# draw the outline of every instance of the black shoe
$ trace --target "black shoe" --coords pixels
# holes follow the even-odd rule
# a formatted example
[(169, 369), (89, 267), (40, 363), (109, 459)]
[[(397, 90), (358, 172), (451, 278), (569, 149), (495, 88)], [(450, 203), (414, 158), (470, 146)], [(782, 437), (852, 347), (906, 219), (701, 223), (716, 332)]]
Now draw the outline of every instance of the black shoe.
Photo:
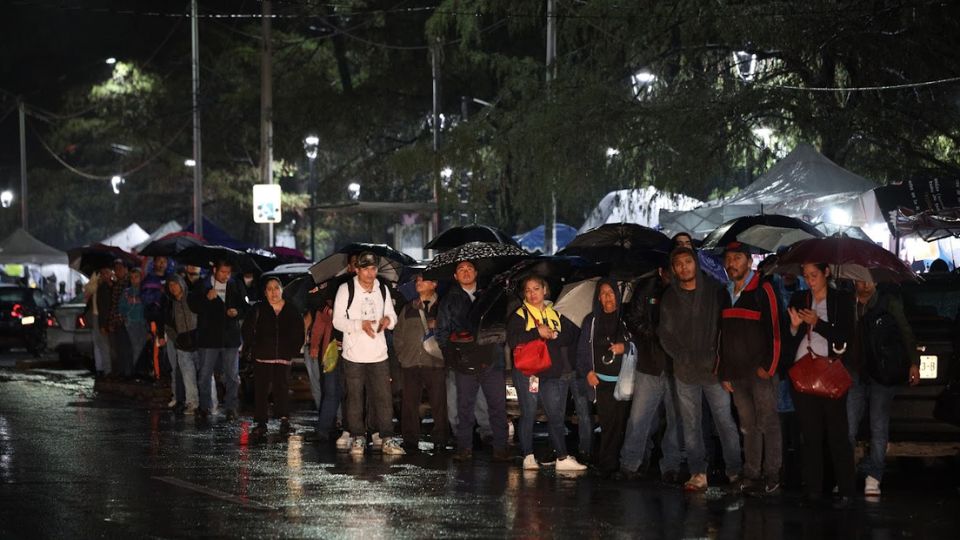
[(267, 425), (264, 423), (258, 423), (255, 428), (251, 431), (250, 436), (253, 440), (262, 440), (266, 438), (267, 430)]
[(835, 498), (832, 505), (834, 509), (841, 510), (849, 509), (853, 504), (853, 497), (847, 496), (840, 496)]
[(764, 487), (764, 495), (769, 496), (777, 495), (780, 490), (780, 482), (777, 480), (766, 480)]
[(627, 468), (621, 467), (619, 472), (623, 479), (630, 481), (638, 480), (643, 476), (639, 470), (631, 470)]
[(744, 477), (734, 489), (738, 490), (743, 493), (750, 496), (762, 496), (764, 493), (764, 484), (758, 479)]
[(237, 420), (238, 417), (237, 412), (231, 409), (232, 410), (227, 410), (225, 414), (225, 421), (229, 423), (229, 422), (233, 422)]
[(210, 415), (209, 410), (201, 408), (198, 408), (195, 413), (195, 417), (199, 420), (206, 420), (209, 416)]
[(177, 403), (178, 404), (174, 406), (172, 410), (175, 415), (179, 417), (184, 416), (186, 408), (185, 404)]
[(670, 485), (678, 485), (684, 480), (681, 475), (679, 471), (675, 470), (667, 470), (661, 474), (661, 482)]
[(493, 449), (492, 462), (508, 462), (512, 461), (512, 457), (509, 449), (505, 448), (499, 449)]
[(290, 435), (296, 433), (296, 431), (290, 424), (288, 418), (282, 418), (280, 424), (280, 435)]

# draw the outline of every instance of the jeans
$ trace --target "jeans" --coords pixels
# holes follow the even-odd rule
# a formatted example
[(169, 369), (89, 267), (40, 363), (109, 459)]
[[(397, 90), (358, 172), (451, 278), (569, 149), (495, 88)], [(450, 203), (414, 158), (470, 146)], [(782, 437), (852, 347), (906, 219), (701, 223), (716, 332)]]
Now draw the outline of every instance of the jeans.
[(212, 407), (211, 388), (207, 383), (215, 373), (220, 373), (225, 387), (224, 405), (228, 411), (237, 412), (239, 404), (239, 352), (237, 347), (229, 347), (225, 348), (200, 348), (200, 361), (198, 390), (200, 401), (200, 408), (206, 411), (210, 411)]
[(107, 374), (111, 373), (110, 357), (111, 358), (109, 338), (101, 332), (98, 317), (92, 314), (88, 317), (92, 324), (91, 328), (94, 353), (95, 370), (99, 373)]
[[(670, 397), (670, 408), (673, 408), (670, 376), (665, 373), (656, 376), (637, 372), (635, 376), (635, 387), (623, 446), (620, 453), (621, 467), (630, 471), (636, 471), (648, 455), (647, 449), (651, 433), (658, 424), (660, 405)], [(667, 418), (667, 426), (661, 445), (664, 454), (661, 463), (661, 470), (678, 470), (681, 461), (676, 436), (677, 428), (668, 413)]]
[(343, 365), (343, 372), (347, 389), (347, 424), (349, 432), (354, 436), (362, 436), (367, 432), (364, 420), (364, 390), (369, 395), (371, 404), (371, 412), (375, 416), (380, 437), (386, 439), (393, 436), (393, 412), (389, 362), (385, 360), (371, 363), (360, 363), (342, 359)]
[(550, 440), (556, 452), (558, 459), (564, 459), (568, 454), (566, 443), (566, 429), (565, 422), (567, 397), (573, 381), (573, 374), (571, 373), (558, 378), (541, 379), (540, 384), (541, 401), (547, 417)]
[(322, 379), (323, 371), (322, 362), (316, 359), (311, 358), (309, 352), (309, 348), (305, 348), (303, 359), (307, 371), (310, 384), (310, 391), (315, 404), (316, 409), (320, 410), (323, 393), (323, 386)]
[(321, 387), (321, 396), (318, 414), (317, 429), (320, 434), (328, 434), (335, 429), (338, 411), (344, 396), (343, 365), (344, 360), (340, 358), (335, 368), (330, 373), (324, 373), (318, 368)]
[(705, 457), (704, 435), (701, 423), (702, 413), (702, 398), (706, 398), (707, 403), (714, 420), (720, 439), (727, 477), (741, 474), (742, 463), (739, 433), (732, 417), (730, 396), (719, 383), (705, 384), (688, 384), (676, 379), (679, 409), (683, 425), (683, 435), (687, 453), (688, 466), (691, 474), (707, 473), (707, 463)]
[[(452, 369), (447, 371), (446, 386), (447, 412), (450, 429), (452, 433), (457, 433), (458, 419), (458, 398), (456, 380), (456, 372)], [(490, 421), (486, 398), (478, 391), (474, 413), (474, 416), (478, 426), (478, 430), (481, 438), (492, 437), (492, 431), (490, 425)]]
[[(512, 369), (512, 375), (513, 383), (517, 394), (521, 415), (517, 422), (517, 437), (522, 457), (533, 454), (533, 434), (536, 418), (539, 393), (530, 393), (529, 388), (529, 377), (524, 375), (519, 369)], [(544, 390), (541, 382), (540, 393)]]
[(197, 381), (197, 358), (198, 354), (195, 350), (191, 352), (174, 349), (175, 351), (178, 368), (177, 372), (181, 374), (184, 392), (183, 401), (178, 394), (177, 402), (187, 405), (197, 406), (199, 402), (199, 395)]
[(473, 431), (476, 421), (475, 410), (477, 401), (478, 390), (482, 390), (483, 395), (487, 403), (494, 449), (505, 450), (507, 443), (506, 391), (503, 370), (492, 366), (484, 371), (472, 374), (455, 373), (456, 380), (458, 415), (457, 438), (458, 450), (472, 450)]
[(128, 321), (126, 324), (126, 330), (131, 346), (131, 354), (125, 367), (128, 369), (130, 374), (136, 373), (136, 368), (146, 345), (147, 341), (147, 329), (143, 321)]
[(683, 428), (677, 405), (677, 392), (676, 381), (673, 376), (667, 376), (667, 390), (665, 391), (663, 404), (665, 419), (665, 430), (661, 443), (662, 457), (659, 464), (662, 473), (679, 470), (682, 462), (687, 457), (682, 442)]
[(578, 433), (579, 443), (578, 450), (581, 454), (588, 455), (592, 452), (593, 434), (593, 422), (590, 403), (591, 403), (590, 392), (588, 388), (588, 384), (585, 379), (577, 379), (574, 374), (571, 384), (571, 388), (576, 412), (578, 419)]
[[(171, 367), (171, 392), (178, 403), (185, 403), (187, 397), (184, 377), (179, 366), (179, 361), (176, 348), (174, 342), (168, 340), (165, 345), (163, 351)], [(195, 359), (194, 357), (195, 368), (198, 368), (199, 358), (199, 353), (194, 351)], [(150, 370), (153, 371), (152, 358), (151, 363)], [(196, 373), (193, 378), (196, 379)]]
[(870, 437), (869, 454), (865, 456), (860, 465), (861, 472), (880, 481), (883, 477), (887, 445), (889, 438), (889, 424), (891, 405), (897, 390), (897, 386), (887, 386), (874, 381), (869, 375), (851, 373), (854, 382), (847, 395), (847, 411), (851, 448), (855, 448), (857, 433), (866, 408), (869, 407), (869, 419)]
[(782, 439), (779, 415), (777, 411), (777, 390), (779, 383), (776, 377), (764, 380), (756, 376), (751, 376), (741, 380), (732, 381), (734, 402), (737, 408), (743, 435), (745, 463), (744, 474), (749, 479), (760, 479), (762, 460), (762, 472), (767, 481), (779, 481), (779, 475), (782, 462)]

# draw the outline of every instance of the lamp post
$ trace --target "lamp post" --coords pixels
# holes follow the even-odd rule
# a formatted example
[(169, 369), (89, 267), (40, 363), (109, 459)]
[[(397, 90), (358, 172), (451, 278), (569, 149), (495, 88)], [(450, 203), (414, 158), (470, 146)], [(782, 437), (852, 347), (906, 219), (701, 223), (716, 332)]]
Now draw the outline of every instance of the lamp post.
[(0, 205), (4, 208), (9, 208), (12, 204), (14, 196), (12, 190), (4, 190), (0, 195)]
[(309, 179), (310, 205), (309, 213), (310, 233), (310, 254), (311, 260), (316, 260), (315, 253), (315, 229), (314, 208), (316, 204), (315, 196), (316, 192), (316, 166), (315, 164), (318, 153), (319, 138), (312, 134), (305, 137), (303, 143), (305, 152), (309, 162)]

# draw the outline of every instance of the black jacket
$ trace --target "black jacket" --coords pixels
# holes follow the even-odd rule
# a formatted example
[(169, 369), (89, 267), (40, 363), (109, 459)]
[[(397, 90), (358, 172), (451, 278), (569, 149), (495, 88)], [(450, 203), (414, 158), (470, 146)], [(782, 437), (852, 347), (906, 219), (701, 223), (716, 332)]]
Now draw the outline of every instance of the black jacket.
[(634, 339), (637, 350), (637, 371), (648, 375), (659, 376), (665, 372), (672, 373), (672, 368), (670, 359), (660, 344), (657, 328), (660, 316), (660, 300), (666, 287), (662, 284), (660, 276), (656, 275), (638, 283), (634, 292), (626, 318), (626, 323)]
[[(579, 340), (579, 328), (571, 321), (560, 313), (560, 330), (558, 338), (545, 341), (551, 360), (551, 367), (541, 373), (535, 374), (540, 378), (558, 378), (566, 373), (573, 372), (576, 368), (574, 348)], [(507, 318), (506, 335), (508, 345), (512, 351), (517, 345), (541, 338), (536, 327), (526, 331), (526, 318), (515, 312)]]
[(439, 301), (436, 330), (436, 338), (441, 348), (448, 345), (450, 334), (458, 332), (469, 332), (475, 335), (477, 330), (469, 320), (469, 314), (473, 302), (467, 292), (458, 284), (454, 284)]
[(730, 295), (725, 293), (721, 317), (718, 375), (719, 379), (725, 381), (739, 380), (754, 376), (757, 368), (762, 368), (771, 376), (776, 375), (782, 346), (782, 325), (776, 292), (768, 281), (762, 279), (758, 271), (741, 292), (735, 304), (731, 303)]
[[(188, 296), (188, 304), (190, 308), (198, 317), (198, 344), (200, 348), (220, 348), (239, 347), (241, 343), (240, 321), (244, 318), (249, 307), (245, 300), (242, 288), (237, 282), (231, 279), (227, 282), (226, 293), (226, 302), (217, 297), (212, 300), (207, 299), (206, 294), (212, 287), (212, 276), (199, 281), (192, 287)], [(229, 308), (237, 309), (238, 313), (237, 317), (229, 318), (226, 313)]]
[(243, 344), (246, 351), (252, 350), (253, 359), (270, 360), (289, 360), (300, 355), (305, 339), (305, 333), (303, 319), (295, 307), (290, 302), (286, 302), (278, 315), (268, 302), (262, 301), (251, 307), (249, 315), (245, 318), (242, 327)]
[[(854, 364), (856, 355), (852, 354), (855, 328), (855, 298), (851, 293), (830, 287), (827, 292), (827, 309), (829, 321), (819, 320), (814, 327), (813, 332), (822, 335), (830, 344), (829, 356), (842, 358), (845, 367), (851, 370), (857, 368)], [(793, 353), (787, 355), (788, 364), (792, 365), (796, 357), (797, 350), (808, 328), (807, 324), (802, 322), (795, 336), (790, 333), (788, 322), (787, 329), (783, 336), (787, 339), (786, 348)], [(812, 291), (797, 291), (792, 295), (789, 306), (798, 309), (807, 309), (811, 307)]]

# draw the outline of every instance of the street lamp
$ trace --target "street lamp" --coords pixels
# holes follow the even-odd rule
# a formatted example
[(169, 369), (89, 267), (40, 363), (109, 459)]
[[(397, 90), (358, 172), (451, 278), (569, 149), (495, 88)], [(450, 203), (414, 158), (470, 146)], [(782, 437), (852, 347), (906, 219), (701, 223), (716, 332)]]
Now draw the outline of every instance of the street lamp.
[(105, 62), (108, 65), (114, 65), (117, 63), (117, 59), (114, 57), (110, 57), (106, 59)]
[(12, 204), (14, 196), (12, 191), (8, 190), (4, 190), (0, 195), (0, 205), (4, 208), (9, 208)]
[(657, 80), (657, 76), (645, 70), (641, 70), (631, 75), (631, 82), (634, 92), (634, 96), (638, 99), (642, 99), (644, 94), (652, 91), (653, 83)]
[(316, 260), (315, 253), (315, 229), (314, 208), (316, 204), (315, 198), (316, 188), (316, 168), (315, 163), (318, 155), (319, 137), (311, 133), (304, 138), (303, 145), (307, 157), (309, 162), (309, 181), (310, 203), (309, 217), (310, 219), (310, 250), (311, 260)]
[(186, 159), (183, 164), (187, 167), (195, 167), (197, 162), (193, 159)]
[(125, 179), (118, 175), (114, 175), (111, 179), (111, 186), (115, 195), (119, 195), (120, 191), (119, 187), (125, 183)]
[(359, 200), (360, 194), (360, 188), (361, 188), (360, 184), (356, 182), (353, 182), (348, 185), (348, 192), (351, 200)]

